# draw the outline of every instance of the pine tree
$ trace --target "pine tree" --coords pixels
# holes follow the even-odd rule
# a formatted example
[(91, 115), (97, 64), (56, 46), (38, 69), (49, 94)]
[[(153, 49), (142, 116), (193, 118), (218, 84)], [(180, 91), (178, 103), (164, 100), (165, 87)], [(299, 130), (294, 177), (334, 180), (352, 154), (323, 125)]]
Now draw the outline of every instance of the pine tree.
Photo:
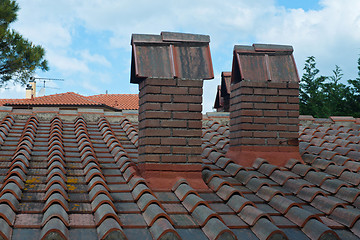
[(360, 56), (358, 59), (358, 77), (354, 80), (348, 80), (348, 82), (350, 85), (350, 91), (347, 103), (352, 114), (352, 116), (356, 117), (360, 117)]
[(315, 57), (310, 55), (305, 62), (304, 73), (301, 79), (300, 86), (300, 114), (305, 115), (311, 115), (315, 117), (323, 117), (326, 113), (324, 106), (324, 100), (325, 96), (323, 92), (324, 81), (326, 80), (326, 76), (317, 76), (319, 71), (316, 67)]
[(25, 84), (34, 73), (36, 69), (40, 69), (44, 71), (48, 71), (48, 65), (46, 60), (44, 59), (45, 51), (41, 46), (35, 45), (30, 41), (26, 39), (20, 34), (14, 30), (8, 27), (16, 20), (19, 7), (17, 3), (13, 0), (0, 0), (0, 87), (6, 85), (9, 80), (12, 80), (16, 83)]
[(344, 116), (351, 115), (351, 111), (349, 111), (349, 107), (347, 103), (347, 99), (349, 96), (350, 87), (340, 82), (342, 78), (343, 74), (341, 69), (337, 64), (333, 71), (333, 75), (327, 78), (329, 81), (323, 85), (325, 97), (324, 102), (325, 100), (324, 110), (326, 117), (333, 116)]

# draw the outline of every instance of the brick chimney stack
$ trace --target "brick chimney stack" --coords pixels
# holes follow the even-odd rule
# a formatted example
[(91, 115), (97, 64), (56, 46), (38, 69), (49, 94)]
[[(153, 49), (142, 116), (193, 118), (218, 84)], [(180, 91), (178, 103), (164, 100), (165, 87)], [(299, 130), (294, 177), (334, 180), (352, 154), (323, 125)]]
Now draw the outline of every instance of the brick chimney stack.
[(230, 151), (226, 155), (244, 166), (251, 166), (254, 160), (259, 157), (264, 158), (271, 163), (282, 167), (291, 157), (302, 161), (299, 152), (298, 143), (299, 129), (298, 125), (299, 109), (299, 77), (292, 53), (294, 49), (290, 46), (276, 45), (255, 44), (252, 46), (234, 46), (231, 85), (230, 116)]
[(230, 108), (230, 103), (231, 83), (230, 85), (231, 79), (231, 72), (222, 72), (221, 77), (221, 95), (223, 99), (223, 111), (225, 112), (229, 112)]
[(202, 93), (203, 79), (213, 79), (213, 72), (209, 44), (209, 36), (189, 34), (162, 32), (161, 35), (132, 34), (132, 52), (131, 83), (139, 84), (139, 130), (138, 167), (142, 176), (156, 189), (170, 189), (176, 181), (176, 177), (186, 178), (195, 187), (204, 187), (201, 175), (202, 165), (201, 149), (202, 117)]

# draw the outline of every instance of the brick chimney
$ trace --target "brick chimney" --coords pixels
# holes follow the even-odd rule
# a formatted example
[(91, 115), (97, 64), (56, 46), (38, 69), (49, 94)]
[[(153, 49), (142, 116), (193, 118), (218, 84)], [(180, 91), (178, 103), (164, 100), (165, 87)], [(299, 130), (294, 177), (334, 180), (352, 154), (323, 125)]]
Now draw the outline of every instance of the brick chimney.
[(221, 95), (223, 99), (223, 111), (225, 112), (229, 112), (230, 106), (230, 95), (231, 89), (230, 85), (231, 79), (231, 72), (222, 72), (221, 77)]
[(230, 92), (231, 72), (222, 72), (221, 77), (221, 85), (218, 85), (217, 94), (215, 100), (214, 107), (217, 111), (218, 112), (229, 112), (230, 100)]
[(227, 156), (244, 166), (251, 166), (255, 159), (259, 157), (263, 158), (275, 165), (282, 166), (292, 157), (301, 161), (298, 144), (299, 128), (298, 124), (299, 110), (299, 78), (295, 62), (292, 54), (294, 49), (290, 46), (257, 44), (253, 44), (253, 46), (234, 46), (231, 85), (230, 114), (230, 149)]
[(178, 33), (162, 32), (161, 35), (132, 34), (132, 43), (131, 83), (139, 84), (139, 129), (138, 166), (140, 173), (153, 188), (160, 189), (170, 189), (176, 181), (177, 177), (185, 178), (196, 188), (206, 187), (201, 179), (202, 161), (201, 135), (202, 131), (202, 94), (203, 80), (213, 78), (213, 72), (209, 44), (210, 36)]

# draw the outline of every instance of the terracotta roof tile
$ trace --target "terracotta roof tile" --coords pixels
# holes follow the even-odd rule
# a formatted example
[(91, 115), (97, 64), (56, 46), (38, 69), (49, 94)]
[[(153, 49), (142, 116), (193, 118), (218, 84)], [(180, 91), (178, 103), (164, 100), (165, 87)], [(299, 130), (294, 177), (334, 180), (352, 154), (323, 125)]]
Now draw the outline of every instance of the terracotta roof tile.
[(87, 98), (104, 104), (114, 108), (121, 109), (134, 109), (134, 110), (138, 109), (138, 94), (99, 94), (101, 95), (96, 95), (88, 96)]
[(17, 105), (31, 105), (35, 106), (48, 105), (88, 105), (92, 106), (101, 105), (101, 103), (94, 101), (83, 96), (75, 93), (73, 92), (68, 92), (66, 93), (65, 93), (50, 95), (40, 97), (36, 97), (32, 99), (17, 99), (5, 104), (3, 105), (8, 105), (12, 106)]
[(358, 173), (360, 166), (357, 157), (357, 143), (348, 143), (357, 139), (359, 128), (316, 124), (301, 129), (305, 164), (290, 159), (285, 168), (269, 164), (266, 159), (258, 159), (252, 167), (245, 168), (225, 157), (228, 138), (228, 127), (212, 120), (204, 124), (203, 155), (206, 166), (202, 172), (204, 182), (209, 187), (206, 193), (194, 189), (185, 181), (179, 181), (171, 191), (157, 192), (150, 188), (145, 180), (136, 174), (137, 156), (137, 124), (125, 118), (113, 124), (103, 118), (96, 122), (83, 118), (72, 120), (61, 120), (57, 117), (52, 121), (17, 116), (0, 119), (0, 210), (0, 236), (10, 239), (21, 239), (19, 234), (31, 233), (36, 239), (53, 234), (64, 238), (73, 237), (90, 240), (106, 237), (148, 239), (157, 239), (164, 237), (188, 239), (228, 238), (267, 239), (273, 238), (304, 239), (332, 238), (355, 239), (360, 236), (359, 217), (360, 198)]
[(0, 99), (0, 106), (79, 106), (90, 107), (88, 106), (97, 107), (109, 107), (112, 109), (117, 109), (134, 110), (138, 109), (138, 94), (104, 94), (88, 96), (84, 96), (73, 92), (67, 92), (65, 93), (55, 94), (46, 96), (36, 97), (32, 99)]

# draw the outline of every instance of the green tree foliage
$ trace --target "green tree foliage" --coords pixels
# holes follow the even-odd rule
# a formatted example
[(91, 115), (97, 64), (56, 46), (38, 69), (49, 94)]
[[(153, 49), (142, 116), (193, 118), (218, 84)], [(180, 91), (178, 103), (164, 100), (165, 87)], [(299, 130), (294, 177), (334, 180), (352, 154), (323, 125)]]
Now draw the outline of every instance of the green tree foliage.
[(13, 0), (0, 0), (0, 87), (7, 84), (10, 79), (17, 83), (25, 84), (34, 73), (36, 69), (40, 69), (44, 71), (48, 71), (48, 66), (47, 62), (44, 58), (45, 52), (41, 46), (35, 45), (30, 41), (23, 38), (21, 34), (18, 33), (14, 30), (9, 28), (10, 24), (14, 22), (16, 19), (19, 8), (18, 4)]
[(300, 114), (307, 115), (311, 115), (315, 117), (320, 117), (325, 114), (324, 110), (324, 101), (323, 84), (327, 77), (321, 76), (317, 76), (319, 71), (316, 67), (315, 57), (311, 56), (306, 60), (304, 68), (304, 73), (301, 80), (300, 85)]
[(343, 76), (341, 68), (336, 65), (332, 76), (318, 76), (319, 71), (316, 67), (315, 57), (311, 56), (306, 60), (303, 75), (300, 84), (300, 114), (307, 115), (311, 115), (315, 117), (344, 116), (360, 117), (360, 57), (358, 60), (358, 77), (354, 80), (348, 80), (348, 85), (340, 82)]
[(351, 112), (353, 112), (353, 116), (356, 117), (360, 117), (360, 56), (358, 59), (358, 77), (354, 80), (348, 80), (348, 82), (350, 86), (350, 90), (348, 100), (349, 107)]

